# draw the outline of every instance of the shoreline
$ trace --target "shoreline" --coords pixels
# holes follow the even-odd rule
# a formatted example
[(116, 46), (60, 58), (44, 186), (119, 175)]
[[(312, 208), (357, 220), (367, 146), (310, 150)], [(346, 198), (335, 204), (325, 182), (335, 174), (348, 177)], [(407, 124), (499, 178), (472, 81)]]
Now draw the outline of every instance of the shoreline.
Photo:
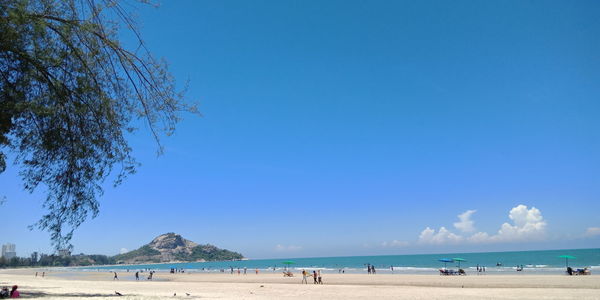
[(165, 273), (155, 274), (157, 281), (134, 280), (134, 272), (119, 272), (119, 280), (114, 280), (111, 272), (84, 272), (54, 269), (47, 272), (46, 277), (35, 277), (31, 269), (0, 269), (0, 286), (19, 284), (22, 297), (43, 297), (47, 299), (81, 298), (98, 299), (113, 297), (116, 290), (125, 295), (125, 299), (161, 299), (174, 296), (189, 299), (279, 299), (361, 299), (371, 297), (379, 299), (462, 299), (466, 297), (482, 299), (596, 299), (600, 293), (600, 282), (598, 275), (584, 276), (550, 275), (501, 275), (497, 274), (485, 276), (470, 275), (464, 276), (416, 275), (398, 274), (393, 275), (341, 274), (323, 274), (323, 285), (312, 284), (312, 278), (308, 278), (308, 284), (302, 284), (302, 276), (297, 272), (293, 278), (285, 277), (278, 273), (240, 274)]
[[(30, 267), (0, 268), (0, 272), (36, 272), (51, 271), (64, 273), (69, 272), (86, 274), (91, 273), (116, 272), (125, 274), (129, 273), (153, 271), (159, 274), (166, 274), (170, 273), (170, 269), (164, 268), (140, 268), (140, 265), (99, 265), (95, 266), (40, 266)], [(526, 268), (522, 271), (516, 271), (516, 267), (504, 267), (500, 268), (492, 267), (486, 268), (486, 272), (478, 272), (475, 267), (463, 267), (467, 276), (546, 276), (565, 275), (566, 271), (566, 267), (554, 268)], [(377, 270), (377, 275), (387, 276), (392, 275), (440, 275), (439, 271), (443, 268), (394, 267), (394, 271), (382, 268)], [(318, 271), (328, 275), (342, 275), (346, 274), (361, 275), (367, 275), (367, 269), (349, 268), (334, 269), (319, 267), (291, 267), (286, 270), (299, 274), (302, 270), (311, 271)], [(182, 268), (185, 274), (228, 275), (232, 274), (230, 268), (218, 269), (215, 268), (209, 269)], [(280, 274), (287, 268), (279, 267), (274, 270), (271, 268), (255, 268), (247, 267), (246, 269), (248, 274), (254, 274), (257, 269), (260, 274)], [(596, 275), (600, 275), (600, 267), (596, 266), (590, 268), (592, 276)], [(233, 267), (233, 275), (237, 274), (238, 268), (243, 275), (244, 267)], [(446, 269), (456, 271), (458, 267), (449, 267)], [(154, 265), (148, 264), (142, 266), (152, 266)], [(574, 266), (574, 270), (579, 269)], [(174, 274), (182, 274), (178, 272)]]

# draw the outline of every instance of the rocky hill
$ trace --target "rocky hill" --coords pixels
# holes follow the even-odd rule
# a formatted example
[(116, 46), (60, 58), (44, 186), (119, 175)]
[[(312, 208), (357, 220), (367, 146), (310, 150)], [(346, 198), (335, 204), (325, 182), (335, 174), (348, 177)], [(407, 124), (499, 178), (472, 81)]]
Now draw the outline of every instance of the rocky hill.
[(154, 263), (180, 261), (190, 262), (195, 261), (237, 260), (241, 259), (244, 257), (239, 253), (219, 248), (209, 244), (201, 245), (186, 239), (175, 233), (167, 233), (157, 237), (149, 243), (135, 250), (112, 257), (116, 263), (125, 263), (129, 264), (144, 263)]

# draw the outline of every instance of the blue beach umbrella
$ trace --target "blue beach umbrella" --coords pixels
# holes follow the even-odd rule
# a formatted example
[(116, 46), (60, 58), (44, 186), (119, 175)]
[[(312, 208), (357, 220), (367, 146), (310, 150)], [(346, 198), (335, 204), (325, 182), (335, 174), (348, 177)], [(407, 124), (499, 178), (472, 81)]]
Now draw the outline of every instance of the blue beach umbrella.
[(447, 263), (452, 262), (453, 262), (453, 260), (449, 258), (440, 258), (442, 259), (438, 259), (438, 261), (443, 262), (444, 262), (444, 268), (446, 268), (447, 264)]

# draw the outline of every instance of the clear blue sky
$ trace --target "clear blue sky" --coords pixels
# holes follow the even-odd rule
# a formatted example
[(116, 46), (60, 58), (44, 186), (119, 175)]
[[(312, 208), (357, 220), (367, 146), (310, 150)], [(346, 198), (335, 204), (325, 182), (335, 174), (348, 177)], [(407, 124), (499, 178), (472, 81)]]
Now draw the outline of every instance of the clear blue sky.
[[(187, 115), (174, 136), (162, 139), (167, 152), (158, 158), (152, 137), (143, 130), (129, 139), (142, 166), (137, 174), (116, 189), (107, 183), (99, 217), (82, 225), (74, 237), (75, 252), (115, 254), (122, 248), (132, 250), (164, 232), (176, 232), (199, 243), (209, 242), (255, 258), (564, 248), (600, 246), (600, 23), (600, 2), (594, 1), (163, 1), (161, 8), (144, 8), (137, 11), (147, 45), (157, 56), (166, 58), (178, 82), (190, 81), (187, 99), (199, 102), (203, 117)], [(0, 176), (0, 194), (8, 199), (1, 209), (0, 243), (14, 242), (20, 256), (35, 250), (50, 252), (48, 234), (26, 229), (42, 215), (41, 196), (24, 193), (14, 165)]]

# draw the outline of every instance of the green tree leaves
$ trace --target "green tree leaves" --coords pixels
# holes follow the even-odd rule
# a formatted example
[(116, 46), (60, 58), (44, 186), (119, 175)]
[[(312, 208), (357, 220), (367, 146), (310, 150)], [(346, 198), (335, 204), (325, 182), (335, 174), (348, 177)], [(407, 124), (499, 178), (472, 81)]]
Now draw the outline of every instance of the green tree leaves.
[[(182, 112), (197, 112), (195, 107), (184, 103), (182, 92), (175, 89), (175, 82), (163, 61), (155, 59), (145, 47), (135, 26), (135, 21), (118, 1), (32, 0), (0, 0), (0, 150), (12, 151), (26, 190), (33, 192), (42, 185), (47, 196), (44, 203), (47, 212), (36, 225), (51, 233), (51, 239), (57, 248), (67, 248), (74, 229), (89, 217), (97, 216), (99, 209), (98, 199), (102, 194), (101, 183), (111, 174), (115, 174), (115, 184), (119, 184), (126, 176), (134, 173), (137, 166), (123, 133), (133, 130), (130, 125), (136, 119), (145, 120), (160, 148), (159, 137), (173, 132)], [(135, 50), (124, 49), (116, 39), (121, 24), (139, 38), (139, 47)], [(6, 169), (6, 154), (0, 151), (0, 173)]]

